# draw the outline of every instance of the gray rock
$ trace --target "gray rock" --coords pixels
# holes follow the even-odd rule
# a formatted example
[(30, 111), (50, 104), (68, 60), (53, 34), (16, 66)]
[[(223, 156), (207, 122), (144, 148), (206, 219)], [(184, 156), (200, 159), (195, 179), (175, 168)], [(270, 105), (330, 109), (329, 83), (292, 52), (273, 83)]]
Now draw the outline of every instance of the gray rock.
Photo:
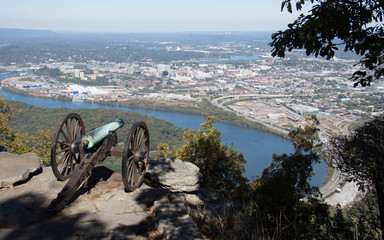
[(188, 214), (187, 208), (184, 202), (185, 201), (183, 193), (171, 193), (157, 201), (154, 202), (154, 207), (155, 223), (157, 231), (158, 236), (164, 239), (171, 240), (189, 240), (204, 239), (200, 232), (200, 231)]
[(167, 158), (163, 159), (153, 159), (149, 160), (147, 170), (149, 174), (149, 179), (158, 183), (164, 187), (172, 190), (179, 191), (190, 192), (197, 191), (200, 187), (199, 183), (200, 177), (199, 168), (195, 165), (189, 162), (186, 162), (179, 159)]
[(0, 169), (0, 188), (5, 188), (14, 186), (16, 184), (21, 183), (25, 181), (35, 174), (41, 172), (41, 167), (40, 158), (34, 153), (28, 153), (20, 155), (13, 154), (6, 152), (0, 152), (0, 166), (2, 166)]
[(89, 189), (80, 188), (76, 198), (70, 205), (57, 214), (53, 215), (47, 213), (45, 209), (61, 190), (66, 182), (58, 182), (54, 176), (50, 168), (43, 168), (42, 173), (24, 184), (1, 190), (0, 199), (0, 239), (146, 239), (148, 227), (147, 221), (148, 217), (147, 211), (155, 200), (159, 199), (164, 195), (164, 191), (151, 188), (144, 184), (140, 188), (133, 192), (126, 193), (121, 179), (121, 175), (114, 172), (105, 167), (95, 167), (89, 180)]
[[(54, 215), (48, 213), (44, 210), (63, 188), (66, 182), (57, 181), (50, 168), (41, 168), (39, 159), (34, 154), (16, 155), (0, 153), (0, 159), (4, 161), (0, 174), (2, 179), (9, 179), (9, 173), (26, 168), (18, 174), (25, 177), (12, 181), (11, 188), (4, 188), (0, 190), (0, 239), (147, 239), (151, 221), (155, 222), (157, 237), (161, 239), (203, 239), (197, 227), (189, 216), (185, 203), (185, 195), (180, 191), (189, 191), (188, 199), (198, 201), (190, 192), (199, 189), (199, 169), (193, 164), (176, 159), (151, 160), (148, 169), (153, 179), (159, 180), (159, 185), (166, 186), (166, 189), (150, 187), (144, 184), (133, 192), (125, 192), (121, 176), (105, 167), (98, 166), (94, 168), (88, 182), (88, 188), (81, 187), (77, 192), (72, 203), (59, 213)], [(36, 167), (31, 167), (27, 163), (19, 164), (26, 159), (35, 159)], [(41, 174), (30, 178), (30, 173), (35, 171), (40, 170)], [(153, 206), (154, 220), (150, 212)], [(13, 184), (25, 180), (24, 184)], [(173, 192), (168, 189), (175, 189), (180, 192)]]
[(201, 199), (195, 194), (185, 194), (185, 200), (186, 204), (194, 206), (200, 206), (204, 205), (204, 201)]

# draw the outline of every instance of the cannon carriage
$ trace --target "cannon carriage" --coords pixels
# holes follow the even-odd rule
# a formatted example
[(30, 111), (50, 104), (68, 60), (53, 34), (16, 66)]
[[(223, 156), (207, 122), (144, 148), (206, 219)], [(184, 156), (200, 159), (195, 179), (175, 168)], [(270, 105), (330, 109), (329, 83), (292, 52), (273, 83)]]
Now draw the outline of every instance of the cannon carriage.
[(50, 212), (59, 212), (68, 204), (80, 186), (87, 186), (87, 181), (91, 174), (92, 169), (96, 164), (101, 163), (109, 156), (122, 157), (122, 180), (124, 184), (125, 191), (133, 191), (139, 187), (143, 182), (148, 162), (150, 141), (148, 128), (144, 122), (136, 122), (130, 129), (124, 149), (117, 148), (117, 129), (123, 127), (124, 121), (120, 119), (90, 131), (86, 133), (82, 118), (77, 113), (70, 113), (62, 119), (54, 135), (51, 146), (51, 164), (53, 172), (58, 181), (68, 181), (62, 190), (46, 209)]

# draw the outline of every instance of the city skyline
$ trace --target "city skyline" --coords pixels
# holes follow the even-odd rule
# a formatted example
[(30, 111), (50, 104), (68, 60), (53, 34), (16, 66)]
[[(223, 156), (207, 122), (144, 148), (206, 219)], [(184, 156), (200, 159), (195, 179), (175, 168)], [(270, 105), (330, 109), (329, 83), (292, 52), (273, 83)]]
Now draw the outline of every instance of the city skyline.
[(69, 0), (60, 2), (44, 0), (15, 0), (11, 1), (4, 1), (0, 5), (0, 28), (12, 28), (83, 32), (177, 32), (200, 31), (275, 31), (285, 29), (287, 25), (297, 18), (298, 13), (289, 14), (285, 11), (280, 12), (282, 0), (263, 1), (259, 0), (242, 0), (238, 1), (218, 0), (205, 1), (199, 0), (188, 2), (170, 0), (158, 1), (151, 0), (143, 1), (134, 1), (114, 0), (110, 1), (94, 0), (85, 0), (79, 1)]

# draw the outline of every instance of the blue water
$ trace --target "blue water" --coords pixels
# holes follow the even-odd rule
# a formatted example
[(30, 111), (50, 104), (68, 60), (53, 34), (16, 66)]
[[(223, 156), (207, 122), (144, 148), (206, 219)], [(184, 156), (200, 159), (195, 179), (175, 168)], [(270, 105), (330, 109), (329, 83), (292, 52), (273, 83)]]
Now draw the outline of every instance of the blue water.
[(249, 61), (262, 59), (259, 57), (243, 56), (231, 56), (230, 59), (224, 60), (213, 61), (205, 62), (200, 62), (200, 64), (215, 64), (226, 63), (240, 61)]
[(11, 77), (18, 76), (20, 75), (20, 72), (16, 72), (14, 73), (4, 73), (0, 74), (0, 80), (3, 79)]
[[(245, 176), (250, 179), (253, 177), (261, 176), (263, 169), (269, 166), (272, 160), (272, 154), (293, 153), (294, 149), (292, 143), (288, 140), (276, 135), (270, 133), (232, 125), (218, 121), (215, 126), (222, 132), (222, 139), (225, 144), (232, 146), (244, 155), (247, 162), (247, 166)], [(11, 93), (5, 91), (0, 88), (0, 94), (7, 100), (14, 100), (26, 103), (38, 107), (58, 108), (61, 107), (72, 109), (85, 108), (95, 109), (93, 108), (109, 108), (136, 112), (144, 114), (168, 121), (180, 128), (187, 128), (197, 130), (202, 122), (206, 122), (206, 117), (200, 115), (159, 111), (140, 109), (135, 109), (126, 107), (110, 106), (89, 103), (65, 101), (51, 99), (32, 97)], [(326, 175), (326, 168), (324, 163), (314, 165), (315, 176), (312, 179), (311, 183), (319, 187)]]
[(166, 47), (152, 47), (147, 49), (150, 49), (148, 50), (158, 51), (162, 50), (166, 50)]

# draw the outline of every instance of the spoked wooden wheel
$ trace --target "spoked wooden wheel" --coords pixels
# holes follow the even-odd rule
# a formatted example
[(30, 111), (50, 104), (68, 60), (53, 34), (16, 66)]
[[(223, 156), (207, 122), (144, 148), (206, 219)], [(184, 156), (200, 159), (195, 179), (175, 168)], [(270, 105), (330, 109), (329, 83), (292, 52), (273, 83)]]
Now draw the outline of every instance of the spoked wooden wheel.
[(80, 116), (75, 113), (71, 113), (64, 118), (61, 123), (57, 129), (52, 142), (51, 149), (51, 164), (53, 172), (56, 177), (58, 181), (63, 181), (69, 178), (80, 162), (80, 158), (79, 147), (76, 143), (85, 135), (85, 129), (84, 124)]
[(126, 145), (123, 153), (122, 168), (122, 176), (124, 185), (126, 191), (133, 191), (141, 185), (144, 179), (144, 175), (146, 170), (149, 154), (149, 146), (150, 142), (148, 128), (144, 122), (139, 122), (134, 124), (129, 133)]

